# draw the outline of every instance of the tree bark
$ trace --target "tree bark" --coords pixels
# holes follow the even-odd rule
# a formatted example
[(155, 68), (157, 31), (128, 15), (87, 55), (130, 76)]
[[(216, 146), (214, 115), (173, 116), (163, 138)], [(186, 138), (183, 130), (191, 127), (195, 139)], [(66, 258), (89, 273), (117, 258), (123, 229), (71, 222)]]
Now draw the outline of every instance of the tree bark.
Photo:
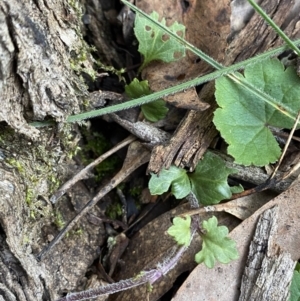
[(239, 301), (256, 300), (265, 300), (282, 301), (289, 300), (289, 288), (291, 283), (296, 262), (293, 261), (290, 254), (281, 250), (276, 244), (275, 238), (278, 226), (278, 207), (276, 206), (265, 211), (260, 217), (256, 227), (255, 233), (250, 245), (248, 257), (241, 283), (241, 292)]
[[(84, 218), (55, 251), (41, 262), (37, 261), (35, 256), (58, 232), (58, 228), (75, 215), (76, 211), (90, 199), (89, 194), (80, 186), (75, 187), (76, 191), (56, 205), (55, 210), (47, 199), (70, 173), (68, 156), (76, 145), (76, 135), (71, 135), (74, 128), (69, 125), (38, 129), (29, 124), (27, 120), (42, 120), (48, 116), (60, 122), (65, 120), (69, 115), (80, 111), (83, 102), (88, 94), (86, 86), (78, 74), (80, 70), (93, 72), (89, 50), (82, 37), (81, 23), (82, 11), (78, 1), (56, 0), (1, 0), (0, 8), (0, 121), (5, 121), (8, 125), (0, 124), (0, 241), (0, 300), (28, 300), (26, 301), (54, 300), (66, 292), (86, 288), (87, 281), (82, 277), (98, 255), (97, 250), (102, 243), (104, 235), (103, 225), (94, 226)], [(96, 207), (92, 213), (100, 215)]]

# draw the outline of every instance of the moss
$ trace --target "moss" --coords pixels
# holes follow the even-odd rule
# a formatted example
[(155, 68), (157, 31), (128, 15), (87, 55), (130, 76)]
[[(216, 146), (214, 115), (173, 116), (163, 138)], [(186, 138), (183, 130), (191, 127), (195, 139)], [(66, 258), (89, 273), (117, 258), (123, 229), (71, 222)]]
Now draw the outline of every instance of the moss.
[(30, 210), (30, 218), (34, 220), (36, 219), (36, 210)]
[(134, 279), (132, 280), (137, 281), (138, 280), (145, 275), (145, 271), (142, 271), (140, 272), (132, 278)]
[(65, 226), (65, 222), (62, 215), (60, 211), (56, 210), (55, 209), (54, 216), (54, 223), (57, 227), (59, 231), (60, 230)]
[(68, 159), (72, 159), (73, 157), (77, 155), (77, 154), (81, 148), (78, 145), (79, 140), (80, 142), (81, 136), (77, 132), (73, 132), (74, 125), (73, 127), (73, 125), (69, 123), (65, 123), (60, 129), (58, 136), (61, 141), (61, 144)]
[[(78, 154), (85, 165), (87, 165), (93, 161), (111, 148), (112, 146), (108, 140), (101, 133), (88, 131), (87, 129), (82, 128), (82, 133), (85, 143), (81, 148), (78, 153)], [(96, 182), (101, 182), (103, 178), (111, 175), (118, 168), (122, 161), (116, 155), (112, 155), (100, 164), (96, 166), (94, 170), (95, 178)]]
[[(83, 8), (81, 2), (77, 0), (68, 0), (67, 4), (69, 5), (68, 10), (72, 13), (76, 15), (76, 22), (72, 23), (74, 24), (73, 28), (76, 32), (76, 34), (80, 41), (79, 46), (75, 49), (71, 49), (70, 53), (71, 53), (72, 57), (70, 59), (70, 68), (74, 71), (79, 75), (83, 72), (89, 75), (93, 80), (96, 78), (97, 73), (92, 67), (95, 62), (93, 58), (92, 53), (96, 51), (95, 47), (88, 45), (84, 40), (81, 28), (82, 24)], [(84, 83), (83, 77), (81, 80)]]
[(83, 10), (81, 2), (78, 0), (68, 0), (69, 7), (70, 6), (73, 10), (76, 15), (77, 15), (78, 19), (81, 19), (83, 15)]
[(60, 179), (66, 178), (67, 168), (67, 161), (68, 153), (72, 152), (76, 147), (75, 143), (71, 144), (70, 141), (73, 140), (71, 136), (71, 127), (67, 130), (55, 135), (52, 128), (42, 128), (40, 134), (40, 140), (37, 142), (32, 142), (23, 135), (16, 133), (7, 126), (0, 125), (0, 147), (5, 155), (4, 168), (15, 171), (13, 172), (19, 176), (21, 182), (24, 188), (24, 198), (28, 211), (30, 217), (35, 219), (44, 216), (50, 216), (53, 207), (45, 200), (58, 188), (61, 182)]
[(32, 188), (28, 188), (28, 186), (26, 190), (26, 195), (25, 199), (28, 206), (32, 206), (31, 205), (34, 199), (34, 190)]
[(84, 109), (86, 110), (90, 109), (90, 100), (88, 98), (84, 98), (86, 99), (83, 99), (82, 104)]
[(83, 230), (84, 229), (80, 228), (74, 231), (75, 236), (76, 235), (81, 236), (83, 234)]
[(20, 173), (24, 173), (25, 171), (24, 167), (20, 161), (15, 159), (16, 158), (10, 158), (6, 160), (7, 163), (13, 167), (15, 167), (18, 171)]
[[(82, 45), (80, 48), (73, 52), (72, 58), (70, 60), (70, 65), (71, 69), (77, 73), (79, 75), (83, 72), (89, 75), (93, 81), (95, 80), (97, 75), (97, 71), (90, 67), (86, 67), (86, 62), (89, 61), (91, 66), (94, 61), (94, 60), (91, 53), (96, 50), (94, 49), (96, 48), (88, 46), (86, 42), (82, 40)], [(83, 79), (82, 77), (82, 81), (84, 81)]]
[(147, 282), (147, 292), (150, 293), (153, 291), (153, 287), (151, 283)]
[(115, 202), (106, 208), (106, 214), (109, 218), (114, 220), (121, 216), (122, 216), (122, 206), (119, 202)]
[(130, 189), (129, 188), (129, 193), (132, 197), (139, 198), (140, 198), (143, 188), (142, 186), (138, 186), (134, 187)]
[[(94, 59), (93, 54), (97, 52), (97, 49), (93, 46), (88, 45), (85, 41), (83, 37), (81, 28), (82, 24), (77, 21), (77, 24), (73, 24), (75, 25), (74, 29), (81, 42), (81, 47), (76, 49), (72, 49), (72, 57), (70, 60), (70, 66), (72, 70), (76, 72), (79, 76), (83, 73), (88, 74), (92, 80), (96, 79), (98, 73), (96, 69), (100, 68), (103, 70), (108, 71), (112, 73), (117, 75), (120, 81), (123, 80), (125, 83), (125, 80), (122, 74), (125, 73), (125, 69), (123, 68), (119, 70), (116, 69), (112, 66), (107, 66), (98, 60)], [(77, 16), (77, 20), (82, 20), (83, 10), (81, 2), (77, 0), (68, 0), (67, 4), (69, 5), (68, 10)], [(80, 79), (84, 82), (83, 78)]]
[(57, 190), (61, 185), (61, 182), (57, 176), (56, 178), (53, 174), (49, 174), (48, 178), (47, 179), (47, 180), (49, 184), (49, 191), (53, 192)]
[(68, 26), (69, 28), (74, 30), (76, 34), (76, 39), (73, 43), (68, 50), (70, 54), (69, 63), (69, 67), (74, 73), (73, 86), (77, 93), (79, 97), (83, 98), (87, 96), (88, 88), (82, 76), (81, 76), (83, 72), (89, 75), (92, 79), (96, 78), (97, 73), (94, 69), (94, 65), (95, 61), (91, 53), (96, 51), (95, 47), (89, 46), (84, 39), (82, 29), (84, 26), (82, 22), (83, 10), (83, 4), (78, 0), (66, 0), (64, 3), (67, 16), (64, 20), (69, 23)]
[(101, 68), (103, 70), (111, 73), (117, 75), (120, 82), (123, 81), (125, 83), (127, 82), (123, 76), (123, 75), (126, 71), (126, 69), (122, 68), (118, 70), (119, 69), (116, 69), (112, 66), (107, 66), (103, 64), (100, 60), (96, 60), (95, 62), (98, 68)]
[(30, 242), (31, 241), (29, 237), (25, 235), (23, 238), (23, 242), (22, 240), (23, 245), (29, 244)]
[(75, 235), (76, 236), (80, 236), (82, 235), (84, 230), (81, 228), (79, 228), (75, 230), (70, 230), (70, 231), (66, 233), (65, 237), (71, 239), (73, 239)]

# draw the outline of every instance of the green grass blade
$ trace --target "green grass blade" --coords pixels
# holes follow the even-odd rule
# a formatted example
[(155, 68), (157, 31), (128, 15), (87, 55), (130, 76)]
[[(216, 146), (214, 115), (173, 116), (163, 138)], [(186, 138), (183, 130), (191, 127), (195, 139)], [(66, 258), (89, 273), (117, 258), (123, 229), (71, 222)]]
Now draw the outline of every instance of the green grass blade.
[[(127, 109), (149, 103), (156, 100), (179, 92), (215, 79), (238, 70), (243, 69), (249, 65), (253, 64), (256, 62), (260, 62), (268, 58), (280, 54), (289, 48), (285, 45), (271, 50), (257, 56), (235, 64), (217, 71), (211, 73), (191, 80), (163, 90), (153, 93), (150, 95), (145, 96), (116, 105), (86, 112), (80, 114), (69, 116), (66, 121), (71, 123), (74, 122), (79, 122), (84, 120)], [(36, 127), (42, 127), (54, 124), (50, 122), (34, 122), (29, 124)], [(300, 45), (300, 39), (294, 42)]]

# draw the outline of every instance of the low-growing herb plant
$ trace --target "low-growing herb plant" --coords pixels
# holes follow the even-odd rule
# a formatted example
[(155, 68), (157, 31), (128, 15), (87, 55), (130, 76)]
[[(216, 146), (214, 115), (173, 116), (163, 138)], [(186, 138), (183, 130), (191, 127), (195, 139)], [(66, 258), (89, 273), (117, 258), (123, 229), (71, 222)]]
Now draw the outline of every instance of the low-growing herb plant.
[[(179, 199), (185, 197), (192, 192), (200, 204), (207, 205), (216, 204), (225, 199), (229, 199), (232, 195), (232, 188), (236, 191), (241, 191), (241, 187), (229, 187), (227, 179), (228, 175), (236, 172), (236, 170), (226, 167), (225, 163), (222, 159), (210, 152), (207, 152), (197, 166), (193, 173), (189, 173), (184, 169), (172, 166), (168, 169), (163, 169), (159, 175), (152, 174), (149, 183), (150, 193), (155, 195), (165, 193), (171, 186), (171, 191), (175, 197)], [(217, 226), (217, 218), (214, 217), (202, 222), (201, 237), (203, 242), (201, 251), (195, 255), (195, 260), (198, 264), (204, 262), (208, 268), (212, 268), (217, 260), (222, 263), (227, 263), (239, 256), (235, 247), (235, 242), (228, 238), (228, 229), (224, 226)], [(168, 232), (175, 240), (178, 244), (188, 247), (191, 241), (191, 217), (186, 215), (186, 218), (176, 217), (173, 220), (173, 225), (169, 228)]]
[[(155, 122), (165, 117), (168, 111), (168, 109), (164, 100), (163, 99), (159, 99), (149, 103), (145, 104), (141, 106), (141, 110), (143, 113), (146, 119), (152, 122)], [(125, 91), (126, 95), (133, 99), (136, 98), (140, 97), (144, 95), (149, 95), (152, 93), (148, 84), (148, 81), (139, 81), (139, 80), (135, 78), (130, 84), (125, 86)]]
[[(192, 192), (199, 202), (204, 205), (210, 205), (219, 203), (221, 200), (228, 199), (232, 196), (232, 191), (233, 187), (228, 186), (227, 178), (229, 174), (236, 173), (236, 169), (228, 168), (223, 160), (211, 152), (207, 152), (197, 166), (193, 173), (189, 173), (184, 169), (172, 166), (168, 169), (164, 169), (160, 172), (159, 176), (152, 173), (149, 183), (149, 187), (151, 195), (159, 195), (169, 190), (170, 185), (171, 187), (171, 191), (176, 198), (180, 199), (185, 197)], [(235, 193), (237, 189), (235, 186)]]

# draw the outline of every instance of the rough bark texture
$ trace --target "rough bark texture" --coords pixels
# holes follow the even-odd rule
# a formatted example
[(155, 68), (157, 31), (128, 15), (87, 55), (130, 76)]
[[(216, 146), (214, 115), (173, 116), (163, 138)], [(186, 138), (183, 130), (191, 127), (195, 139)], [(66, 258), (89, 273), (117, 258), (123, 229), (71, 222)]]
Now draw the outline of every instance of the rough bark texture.
[(0, 57), (1, 70), (0, 75), (1, 104), (0, 113), (0, 120), (5, 121), (13, 128), (29, 137), (38, 138), (38, 130), (28, 125), (24, 118), (26, 114), (34, 120), (41, 120), (50, 115), (58, 120), (63, 120), (71, 113), (79, 110), (81, 96), (86, 92), (86, 88), (71, 68), (70, 53), (74, 52), (75, 57), (81, 54), (86, 47), (78, 33), (78, 20), (79, 8), (73, 7), (64, 0), (36, 1), (5, 1), (0, 2), (0, 25), (1, 30)]
[[(41, 1), (37, 0), (1, 0), (0, 8), (0, 121), (6, 121), (9, 126), (0, 126), (0, 241), (0, 300), (30, 300), (34, 301), (47, 300), (55, 300), (65, 292), (86, 288), (87, 280), (83, 278), (88, 268), (99, 254), (97, 250), (102, 243), (104, 230), (102, 224), (94, 226), (85, 217), (52, 254), (39, 263), (34, 256), (58, 233), (58, 228), (75, 215), (75, 211), (91, 198), (80, 186), (76, 186), (77, 191), (57, 204), (54, 210), (48, 198), (70, 172), (68, 154), (76, 144), (76, 135), (71, 138), (72, 126), (39, 130), (28, 124), (26, 120), (42, 120), (48, 115), (59, 121), (65, 120), (68, 115), (79, 111), (88, 90), (76, 72), (82, 70), (93, 72), (89, 58), (89, 50), (81, 35), (81, 9), (78, 1), (54, 0)], [(94, 208), (91, 213), (99, 216), (99, 209)]]
[[(88, 268), (99, 254), (97, 250), (103, 242), (104, 230), (101, 223), (96, 226), (91, 223), (88, 217), (84, 217), (61, 243), (55, 249), (52, 253), (41, 262), (37, 261), (35, 256), (58, 232), (58, 228), (62, 227), (64, 223), (72, 218), (76, 213), (91, 197), (81, 185), (76, 185), (69, 195), (56, 204), (55, 210), (47, 199), (52, 190), (57, 188), (59, 177), (70, 174), (69, 164), (59, 142), (59, 136), (52, 131), (46, 130), (41, 131), (39, 145), (35, 147), (30, 146), (28, 140), (16, 133), (9, 133), (7, 129), (2, 129), (0, 148), (0, 194), (1, 198), (0, 207), (0, 219), (2, 230), (0, 234), (1, 243), (0, 256), (1, 271), (6, 271), (0, 279), (1, 290), (4, 300), (56, 300), (62, 293), (78, 289), (78, 287), (85, 288), (87, 279), (83, 278)], [(90, 213), (96, 216), (101, 216), (99, 209), (93, 208)], [(22, 291), (26, 298), (20, 296)]]
[(261, 300), (284, 301), (289, 300), (289, 288), (293, 275), (295, 263), (291, 258), (290, 254), (286, 252), (281, 252), (274, 241), (274, 236), (277, 232), (278, 208), (275, 207), (267, 210), (260, 216), (253, 239), (250, 245), (250, 248), (241, 286), (241, 293), (239, 301), (256, 300)]

